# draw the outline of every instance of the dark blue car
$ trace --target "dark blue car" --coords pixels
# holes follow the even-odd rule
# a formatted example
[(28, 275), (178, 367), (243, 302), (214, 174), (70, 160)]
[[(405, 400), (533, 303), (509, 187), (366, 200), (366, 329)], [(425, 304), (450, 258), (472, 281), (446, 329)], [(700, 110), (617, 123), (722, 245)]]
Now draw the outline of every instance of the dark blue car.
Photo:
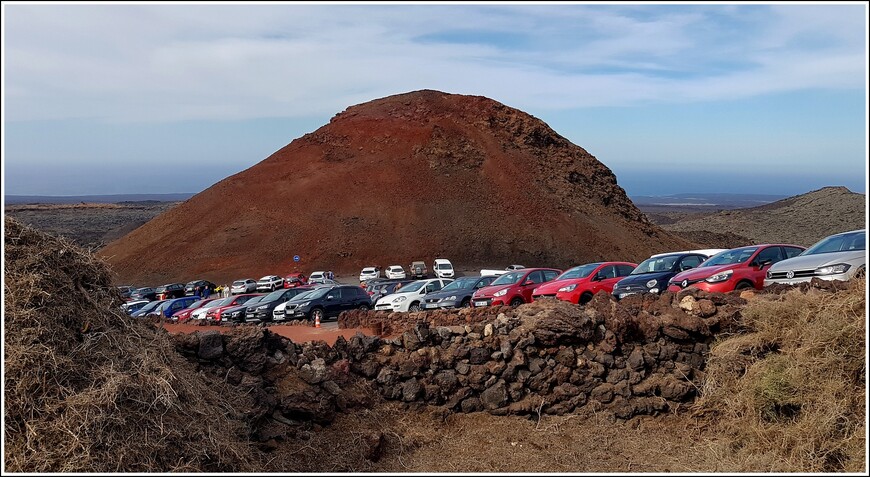
[(491, 284), (498, 276), (472, 276), (470, 277), (461, 277), (448, 284), (441, 289), (437, 291), (426, 294), (423, 298), (422, 309), (427, 310), (444, 308), (469, 307), (472, 295), (477, 290)]
[(640, 264), (625, 278), (621, 280), (614, 286), (612, 294), (615, 298), (620, 299), (626, 296), (641, 293), (648, 293), (659, 294), (667, 289), (669, 280), (676, 274), (696, 267), (706, 260), (708, 256), (703, 254), (690, 252), (676, 252), (678, 253), (654, 255)]
[(166, 318), (170, 318), (177, 312), (188, 307), (195, 302), (200, 300), (200, 297), (194, 296), (186, 296), (186, 297), (164, 300), (164, 302), (147, 314), (150, 315), (162, 314)]

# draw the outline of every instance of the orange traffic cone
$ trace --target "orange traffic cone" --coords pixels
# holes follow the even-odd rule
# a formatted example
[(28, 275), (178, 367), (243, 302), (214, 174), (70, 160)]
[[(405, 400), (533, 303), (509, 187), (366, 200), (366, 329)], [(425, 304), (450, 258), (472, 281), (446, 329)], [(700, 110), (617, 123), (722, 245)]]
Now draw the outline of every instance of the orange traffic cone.
[(315, 328), (321, 328), (320, 316), (319, 315), (315, 317)]

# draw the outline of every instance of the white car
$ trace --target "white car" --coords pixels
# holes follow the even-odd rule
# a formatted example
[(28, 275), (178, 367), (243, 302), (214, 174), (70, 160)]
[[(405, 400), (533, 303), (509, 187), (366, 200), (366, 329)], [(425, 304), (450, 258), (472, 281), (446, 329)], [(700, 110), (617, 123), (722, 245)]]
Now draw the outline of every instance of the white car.
[(768, 269), (764, 283), (765, 287), (774, 284), (787, 284), (791, 285), (812, 280), (812, 278), (818, 278), (826, 280), (849, 280), (855, 277), (861, 277), (865, 276), (866, 258), (866, 230), (855, 230), (826, 237), (797, 256), (775, 263)]
[(256, 286), (256, 291), (274, 291), (275, 289), (283, 287), (284, 278), (277, 276), (274, 275), (270, 276), (265, 276), (258, 280)]
[(366, 267), (362, 269), (362, 270), (359, 276), (359, 282), (366, 282), (372, 279), (376, 279), (380, 277), (380, 272), (377, 268), (373, 267)]
[(239, 294), (253, 292), (257, 291), (257, 282), (252, 279), (241, 279), (233, 282), (230, 289), (231, 294)]
[(697, 250), (690, 250), (678, 252), (668, 252), (651, 255), (650, 258), (679, 253), (695, 253), (705, 255), (709, 258), (716, 254), (729, 250), (727, 249), (699, 249)]
[(449, 283), (453, 281), (452, 279), (425, 279), (412, 282), (401, 287), (398, 292), (383, 297), (378, 300), (375, 306), (375, 311), (410, 312), (415, 312), (422, 310), (423, 297), (428, 293), (434, 292), (439, 290)]
[(449, 260), (445, 259), (435, 259), (433, 267), (436, 277), (441, 278), (453, 278), (455, 274), (452, 264)]
[(398, 265), (392, 265), (387, 268), (385, 272), (386, 278), (391, 279), (402, 279), (406, 278), (406, 273), (402, 267)]
[(217, 306), (221, 306), (231, 301), (232, 297), (214, 300), (207, 303), (202, 307), (196, 309), (191, 312), (190, 317), (191, 320), (202, 320), (206, 318), (206, 313), (212, 308)]
[(504, 270), (484, 269), (480, 270), (481, 276), (499, 276), (511, 271), (527, 268), (522, 265), (513, 264), (507, 266)]
[(308, 279), (309, 283), (316, 282), (316, 281), (326, 279), (326, 273), (328, 272), (322, 271), (315, 271), (310, 274)]

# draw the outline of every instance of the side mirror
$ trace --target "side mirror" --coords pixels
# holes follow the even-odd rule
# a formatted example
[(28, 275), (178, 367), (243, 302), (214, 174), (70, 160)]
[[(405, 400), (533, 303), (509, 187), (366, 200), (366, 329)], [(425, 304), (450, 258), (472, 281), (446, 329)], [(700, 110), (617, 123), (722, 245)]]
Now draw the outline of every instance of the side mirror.
[(599, 272), (600, 273), (596, 273), (596, 274), (592, 279), (592, 281), (599, 281), (604, 280), (605, 277)]
[(326, 300), (332, 300), (334, 298), (333, 295), (327, 295), (326, 298)]
[(531, 279), (527, 279), (523, 284), (523, 286), (533, 285), (534, 284), (532, 280)]
[(773, 263), (773, 260), (771, 259), (766, 259), (756, 263), (760, 270), (761, 269)]

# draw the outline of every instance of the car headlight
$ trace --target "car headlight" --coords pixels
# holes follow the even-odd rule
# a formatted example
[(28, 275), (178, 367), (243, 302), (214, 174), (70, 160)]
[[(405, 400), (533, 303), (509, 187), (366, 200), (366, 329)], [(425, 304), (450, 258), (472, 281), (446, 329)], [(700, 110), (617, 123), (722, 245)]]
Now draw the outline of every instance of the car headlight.
[(658, 294), (660, 290), (657, 288), (651, 288), (650, 290), (649, 288), (649, 293)]
[(771, 279), (772, 278), (772, 274), (770, 270), (769, 269), (766, 273), (766, 277), (767, 279)]
[(258, 309), (256, 310), (261, 311), (266, 310), (268, 307), (268, 305), (263, 305), (256, 308)]
[(577, 285), (576, 284), (572, 284), (558, 289), (558, 292), (570, 292), (576, 289)]
[(508, 289), (506, 288), (503, 289), (498, 291), (493, 294), (493, 296), (500, 297), (506, 295)]
[(813, 272), (817, 275), (823, 275), (840, 274), (844, 273), (849, 270), (851, 266), (848, 264), (837, 264), (818, 268)]
[(657, 284), (658, 283), (656, 279), (651, 279), (653, 280), (649, 280), (646, 284), (646, 287), (649, 288), (655, 287)]
[(303, 302), (298, 305), (299, 308), (308, 306), (310, 303), (310, 301), (305, 301), (307, 302)]
[(235, 311), (237, 312), (233, 312), (231, 316), (233, 317), (237, 317), (241, 315), (242, 312), (240, 311)]
[(730, 269), (715, 274), (707, 278), (705, 281), (709, 283), (714, 283), (726, 281), (730, 279), (734, 271)]
[(392, 300), (393, 303), (400, 303), (406, 300), (408, 298), (404, 296), (400, 296)]
[(442, 301), (454, 301), (458, 298), (455, 295), (454, 296), (450, 296), (446, 298), (443, 298)]

